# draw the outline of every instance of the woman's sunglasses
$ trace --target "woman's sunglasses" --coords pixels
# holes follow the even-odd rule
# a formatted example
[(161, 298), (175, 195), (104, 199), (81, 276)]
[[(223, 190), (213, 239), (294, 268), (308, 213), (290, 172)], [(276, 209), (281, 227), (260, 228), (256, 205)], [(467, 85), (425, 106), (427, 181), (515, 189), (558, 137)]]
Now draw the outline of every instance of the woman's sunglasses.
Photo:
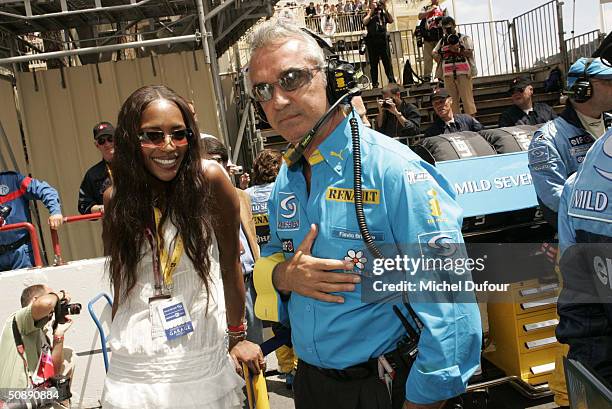
[[(162, 131), (148, 131), (146, 132), (139, 132), (138, 137), (142, 147), (162, 148), (167, 144), (166, 140), (166, 134)], [(193, 137), (193, 131), (188, 128), (180, 130), (176, 130), (169, 134), (167, 136), (170, 136), (172, 142), (175, 147), (188, 145), (189, 139)]]

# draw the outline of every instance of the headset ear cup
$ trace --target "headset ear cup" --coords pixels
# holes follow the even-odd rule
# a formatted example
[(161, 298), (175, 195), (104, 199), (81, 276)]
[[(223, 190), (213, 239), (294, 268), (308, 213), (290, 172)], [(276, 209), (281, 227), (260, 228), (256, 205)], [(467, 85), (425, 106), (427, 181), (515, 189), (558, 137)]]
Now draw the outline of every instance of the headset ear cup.
[(254, 109), (256, 115), (259, 119), (267, 124), (269, 124), (265, 113), (261, 104), (253, 99), (252, 98), (252, 102)]
[(573, 85), (571, 89), (573, 95), (572, 99), (579, 103), (584, 103), (588, 101), (592, 95), (592, 86), (589, 80), (584, 78), (579, 78)]

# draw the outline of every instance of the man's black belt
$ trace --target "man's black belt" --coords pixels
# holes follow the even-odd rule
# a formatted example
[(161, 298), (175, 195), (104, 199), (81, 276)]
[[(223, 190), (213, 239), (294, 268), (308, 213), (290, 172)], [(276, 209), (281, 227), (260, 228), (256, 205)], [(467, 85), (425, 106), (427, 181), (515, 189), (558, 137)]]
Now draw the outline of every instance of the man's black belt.
[(12, 243), (6, 244), (0, 244), (0, 255), (13, 251), (17, 249), (23, 245), (29, 242), (29, 237), (30, 236), (26, 235)]
[[(362, 363), (342, 369), (335, 369), (323, 368), (307, 363), (300, 359), (299, 358), (298, 365), (302, 365), (314, 369), (327, 376), (336, 380), (343, 381), (348, 381), (364, 379), (372, 377), (378, 377), (378, 358), (374, 358)], [(404, 361), (397, 350), (384, 354), (385, 357), (391, 366), (396, 370), (407, 364)]]

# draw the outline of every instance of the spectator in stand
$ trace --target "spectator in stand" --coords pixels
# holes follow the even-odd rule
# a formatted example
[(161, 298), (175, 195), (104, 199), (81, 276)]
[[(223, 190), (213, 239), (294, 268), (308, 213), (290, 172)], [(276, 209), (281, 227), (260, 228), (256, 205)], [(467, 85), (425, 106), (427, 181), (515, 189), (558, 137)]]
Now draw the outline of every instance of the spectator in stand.
[(557, 117), (556, 113), (548, 104), (542, 103), (534, 103), (532, 98), (534, 93), (533, 85), (529, 77), (524, 76), (513, 79), (509, 91), (513, 105), (502, 113), (499, 119), (499, 127), (505, 127), (519, 125), (531, 125), (542, 124)]
[(345, 11), (345, 5), (342, 0), (338, 0), (336, 7), (336, 10), (338, 14), (343, 14)]
[(382, 99), (378, 99), (378, 114), (376, 120), (377, 130), (382, 133), (390, 137), (411, 136), (418, 134), (421, 120), (417, 107), (401, 99), (401, 87), (395, 83), (389, 83), (382, 89)]
[(334, 16), (338, 14), (338, 12), (336, 6), (336, 5), (331, 4), (333, 5), (330, 5), (329, 13), (330, 15), (334, 15)]
[(418, 19), (422, 21), (420, 25), (423, 37), (424, 76), (423, 77), (424, 81), (429, 82), (431, 78), (433, 66), (433, 50), (442, 37), (443, 31), (440, 23), (443, 17), (448, 15), (447, 8), (439, 5), (439, 0), (431, 0), (431, 4), (424, 6), (418, 16)]
[(362, 12), (364, 7), (364, 5), (361, 0), (355, 0), (354, 5), (354, 11), (357, 13)]
[(474, 102), (472, 78), (477, 75), (477, 69), (474, 58), (474, 48), (472, 40), (469, 36), (457, 32), (454, 18), (446, 16), (441, 21), (444, 32), (444, 36), (438, 43), (434, 49), (433, 54), (434, 58), (439, 64), (437, 69), (438, 77), (442, 77), (446, 88), (454, 100), (452, 108), (455, 114), (461, 112), (460, 99), (463, 106), (463, 113), (473, 116), (478, 111)]
[(344, 8), (345, 13), (353, 13), (355, 10), (355, 5), (353, 1), (354, 0), (347, 0), (347, 1)]
[(306, 16), (309, 17), (315, 16), (317, 13), (317, 11), (314, 5), (314, 2), (310, 2), (308, 6), (306, 7), (305, 12)]
[(324, 4), (323, 7), (323, 15), (329, 15), (330, 13), (330, 8), (328, 4)]
[(386, 0), (372, 0), (368, 12), (363, 20), (363, 24), (367, 29), (367, 34), (365, 38), (368, 53), (371, 72), (371, 80), (373, 88), (378, 88), (378, 68), (379, 62), (381, 59), (388, 79), (388, 83), (395, 83), (389, 48), (389, 40), (386, 26), (394, 21), (393, 17), (387, 9)]
[(315, 9), (316, 7), (316, 11), (315, 15), (321, 15), (322, 11), (322, 7), (321, 4), (316, 4)]
[(448, 91), (443, 88), (435, 90), (431, 98), (433, 107), (437, 117), (433, 124), (424, 132), (424, 136), (427, 137), (463, 131), (471, 131), (478, 132), (484, 128), (481, 123), (469, 115), (463, 114), (454, 114), (452, 109), (453, 99)]
[[(6, 220), (6, 224), (11, 224), (23, 222), (31, 222), (29, 207), (29, 200), (41, 200), (50, 213), (48, 223), (54, 231), (63, 223), (63, 219), (58, 192), (46, 182), (31, 178), (13, 171), (0, 172), (0, 205), (8, 206), (12, 209)], [(5, 271), (31, 267), (33, 263), (32, 247), (27, 230), (4, 231), (0, 236), (0, 271)]]
[(78, 210), (80, 214), (86, 214), (104, 211), (103, 200), (103, 193), (111, 184), (111, 170), (110, 166), (114, 152), (114, 128), (112, 124), (108, 122), (100, 122), (94, 126), (93, 130), (94, 144), (100, 152), (102, 156), (102, 160), (88, 170), (85, 175), (80, 186), (78, 201)]

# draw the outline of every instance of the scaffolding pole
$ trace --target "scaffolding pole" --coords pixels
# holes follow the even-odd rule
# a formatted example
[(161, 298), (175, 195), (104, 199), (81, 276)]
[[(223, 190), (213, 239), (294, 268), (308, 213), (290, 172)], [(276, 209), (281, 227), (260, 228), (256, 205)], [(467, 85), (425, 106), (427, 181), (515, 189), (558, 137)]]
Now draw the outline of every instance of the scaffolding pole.
[(200, 40), (200, 36), (196, 34), (182, 36), (147, 40), (101, 46), (97, 46), (43, 53), (41, 54), (32, 54), (14, 57), (0, 59), (0, 65), (6, 65), (16, 63), (28, 62), (32, 60), (45, 60), (65, 57), (75, 55), (94, 54), (131, 48), (145, 47), (190, 42), (196, 42)]
[(195, 2), (197, 7), (200, 29), (203, 35), (202, 43), (207, 64), (210, 64), (210, 68), (213, 86), (213, 91), (215, 95), (215, 100), (217, 107), (218, 117), (220, 124), (220, 132), (219, 139), (223, 142), (226, 147), (229, 147), (229, 131), (228, 133), (226, 114), (224, 104), (224, 96), (220, 81), (220, 74), (214, 42), (212, 35), (212, 29), (210, 20), (206, 21), (205, 10), (203, 0), (196, 0)]

